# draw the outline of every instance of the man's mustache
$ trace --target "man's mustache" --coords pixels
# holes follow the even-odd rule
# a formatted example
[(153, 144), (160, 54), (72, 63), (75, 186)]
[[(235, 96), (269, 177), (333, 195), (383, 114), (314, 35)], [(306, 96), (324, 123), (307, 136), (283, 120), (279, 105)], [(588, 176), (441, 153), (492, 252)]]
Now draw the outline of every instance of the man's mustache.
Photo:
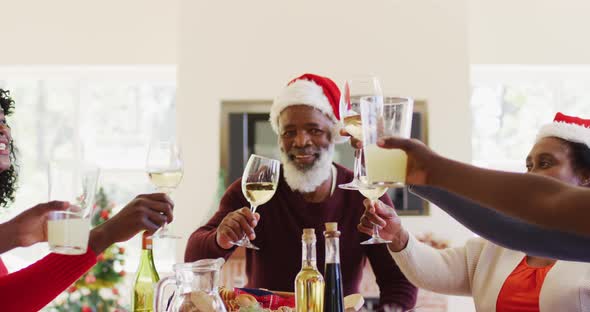
[(292, 148), (288, 153), (290, 156), (303, 155), (317, 154), (322, 153), (322, 149), (316, 148)]

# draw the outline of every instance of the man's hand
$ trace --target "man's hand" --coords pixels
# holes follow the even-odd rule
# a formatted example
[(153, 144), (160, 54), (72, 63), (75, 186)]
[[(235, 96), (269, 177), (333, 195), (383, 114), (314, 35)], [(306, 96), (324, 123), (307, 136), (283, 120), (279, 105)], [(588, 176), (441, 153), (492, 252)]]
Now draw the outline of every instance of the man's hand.
[(350, 145), (355, 149), (361, 149), (363, 146), (362, 141), (357, 139), (356, 138), (351, 136), (343, 127), (340, 131), (340, 135), (344, 137), (350, 137)]
[(69, 204), (67, 202), (57, 201), (50, 202), (37, 205), (25, 211), (9, 221), (5, 225), (10, 229), (11, 237), (3, 237), (7, 239), (14, 239), (16, 247), (27, 247), (39, 242), (43, 242), (47, 241), (47, 226), (48, 216), (51, 211), (66, 210)]
[(251, 212), (250, 208), (245, 207), (227, 214), (218, 227), (216, 235), (216, 241), (219, 246), (224, 249), (229, 249), (233, 247), (232, 243), (242, 238), (246, 233), (251, 241), (256, 238), (254, 230), (260, 218), (260, 214)]
[(365, 212), (361, 218), (360, 223), (357, 227), (360, 232), (370, 235), (373, 235), (373, 225), (376, 224), (380, 228), (379, 233), (382, 238), (393, 242), (388, 245), (392, 251), (398, 251), (402, 250), (406, 247), (409, 236), (408, 232), (402, 226), (400, 217), (397, 214), (394, 208), (388, 206), (379, 200), (372, 202), (366, 198), (363, 203), (365, 206)]
[(114, 243), (128, 240), (140, 232), (145, 231), (152, 234), (165, 223), (173, 221), (173, 212), (174, 204), (168, 196), (162, 193), (139, 195), (124, 207), (121, 211), (101, 225), (91, 231), (89, 246), (97, 255), (109, 246)]

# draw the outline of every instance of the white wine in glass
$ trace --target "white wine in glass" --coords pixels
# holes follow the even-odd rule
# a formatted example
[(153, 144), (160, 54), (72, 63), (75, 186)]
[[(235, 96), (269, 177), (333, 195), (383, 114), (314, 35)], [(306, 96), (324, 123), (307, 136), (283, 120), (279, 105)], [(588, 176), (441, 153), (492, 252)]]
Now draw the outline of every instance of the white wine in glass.
[[(278, 184), (280, 173), (280, 161), (256, 155), (251, 155), (245, 168), (242, 178), (242, 193), (251, 206), (252, 213), (255, 213), (258, 207), (268, 202), (275, 194)], [(259, 250), (259, 247), (253, 245), (245, 233), (241, 239), (231, 243), (238, 246)]]
[(167, 194), (171, 193), (180, 183), (182, 179), (183, 175), (182, 170), (174, 170), (170, 171), (149, 172), (148, 175), (150, 180), (153, 185), (160, 191)]
[(359, 140), (362, 140), (362, 125), (361, 116), (359, 115), (352, 115), (354, 116), (349, 116), (345, 117), (343, 121), (344, 125), (344, 129), (353, 137)]
[[(366, 77), (362, 78), (348, 80), (343, 84), (339, 105), (339, 112), (343, 127), (350, 135), (359, 140), (362, 140), (363, 134), (360, 104), (360, 99), (365, 96), (369, 96), (382, 97), (382, 92), (379, 80), (375, 77)], [(353, 180), (347, 183), (338, 185), (341, 189), (352, 190), (358, 190), (361, 186), (359, 179), (359, 170), (358, 170), (360, 158), (358, 150), (355, 150), (354, 172), (354, 176)]]
[[(146, 165), (146, 169), (149, 179), (159, 192), (169, 195), (173, 192), (180, 183), (183, 176), (183, 164), (178, 144), (172, 139), (167, 141), (158, 141), (150, 144)], [(170, 232), (166, 223), (152, 236), (155, 238), (166, 238), (179, 239), (180, 237)]]
[[(387, 192), (388, 188), (384, 186), (376, 185), (369, 185), (369, 180), (367, 176), (366, 167), (364, 166), (364, 162), (366, 155), (364, 151), (360, 151), (360, 156), (361, 160), (359, 166), (359, 171), (361, 176), (358, 178), (361, 182), (361, 186), (358, 191), (365, 197), (371, 201), (371, 204), (373, 204), (381, 197)], [(360, 243), (363, 245), (382, 244), (387, 243), (391, 243), (391, 241), (383, 239), (379, 234), (379, 226), (373, 223), (373, 234), (371, 238)]]
[[(359, 191), (363, 196), (370, 200), (372, 204), (387, 192), (388, 188), (379, 186), (367, 186), (367, 188), (360, 188)], [(373, 224), (373, 234), (371, 238), (365, 241), (361, 242), (362, 245), (381, 244), (387, 243), (391, 243), (391, 241), (386, 240), (380, 237), (379, 232), (379, 228), (377, 224)], [(360, 177), (361, 181), (366, 181), (366, 177)]]

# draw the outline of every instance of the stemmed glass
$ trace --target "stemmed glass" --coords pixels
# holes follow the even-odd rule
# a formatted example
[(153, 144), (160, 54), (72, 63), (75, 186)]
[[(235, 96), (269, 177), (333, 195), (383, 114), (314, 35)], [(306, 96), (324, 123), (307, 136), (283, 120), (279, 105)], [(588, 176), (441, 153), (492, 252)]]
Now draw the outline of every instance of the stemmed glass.
[[(372, 205), (382, 196), (387, 192), (388, 188), (384, 186), (374, 185), (376, 186), (371, 186), (367, 178), (366, 169), (364, 163), (364, 152), (360, 149), (359, 174), (359, 179), (361, 183), (359, 188), (359, 192), (365, 197), (370, 200)], [(363, 245), (380, 244), (391, 243), (391, 241), (382, 238), (379, 234), (379, 226), (373, 223), (373, 234), (371, 238), (360, 243)]]
[[(168, 140), (154, 141), (150, 144), (146, 164), (146, 170), (150, 180), (159, 192), (169, 195), (174, 191), (181, 181), (183, 176), (183, 164), (181, 156), (180, 147), (173, 138)], [(152, 237), (159, 238), (179, 239), (180, 237), (171, 233), (166, 222)]]
[[(360, 97), (367, 96), (382, 97), (382, 92), (379, 80), (375, 77), (367, 77), (363, 78), (348, 80), (343, 84), (339, 106), (340, 119), (342, 120), (344, 129), (352, 136), (358, 140), (362, 140), (362, 126), (360, 104)], [(355, 149), (354, 173), (354, 177), (352, 181), (345, 184), (340, 184), (339, 188), (350, 190), (358, 190), (361, 185), (359, 178), (359, 173), (360, 151)]]
[[(266, 203), (273, 197), (277, 188), (280, 174), (280, 161), (253, 154), (250, 157), (244, 170), (241, 182), (242, 192), (245, 197), (250, 204), (252, 213), (256, 212), (257, 207)], [(259, 247), (253, 245), (245, 233), (241, 239), (231, 243), (238, 246), (259, 250)]]

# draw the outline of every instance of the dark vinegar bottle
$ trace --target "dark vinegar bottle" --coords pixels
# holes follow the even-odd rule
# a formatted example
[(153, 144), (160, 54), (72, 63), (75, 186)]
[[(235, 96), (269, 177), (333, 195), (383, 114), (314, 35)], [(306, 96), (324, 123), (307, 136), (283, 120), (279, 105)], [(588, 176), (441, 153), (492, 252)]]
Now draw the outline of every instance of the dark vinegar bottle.
[(340, 233), (337, 229), (337, 223), (325, 223), (326, 231), (324, 232), (325, 240), (325, 266), (324, 277), (325, 281), (324, 302), (324, 312), (344, 312), (342, 277), (340, 265), (339, 244), (339, 239)]

